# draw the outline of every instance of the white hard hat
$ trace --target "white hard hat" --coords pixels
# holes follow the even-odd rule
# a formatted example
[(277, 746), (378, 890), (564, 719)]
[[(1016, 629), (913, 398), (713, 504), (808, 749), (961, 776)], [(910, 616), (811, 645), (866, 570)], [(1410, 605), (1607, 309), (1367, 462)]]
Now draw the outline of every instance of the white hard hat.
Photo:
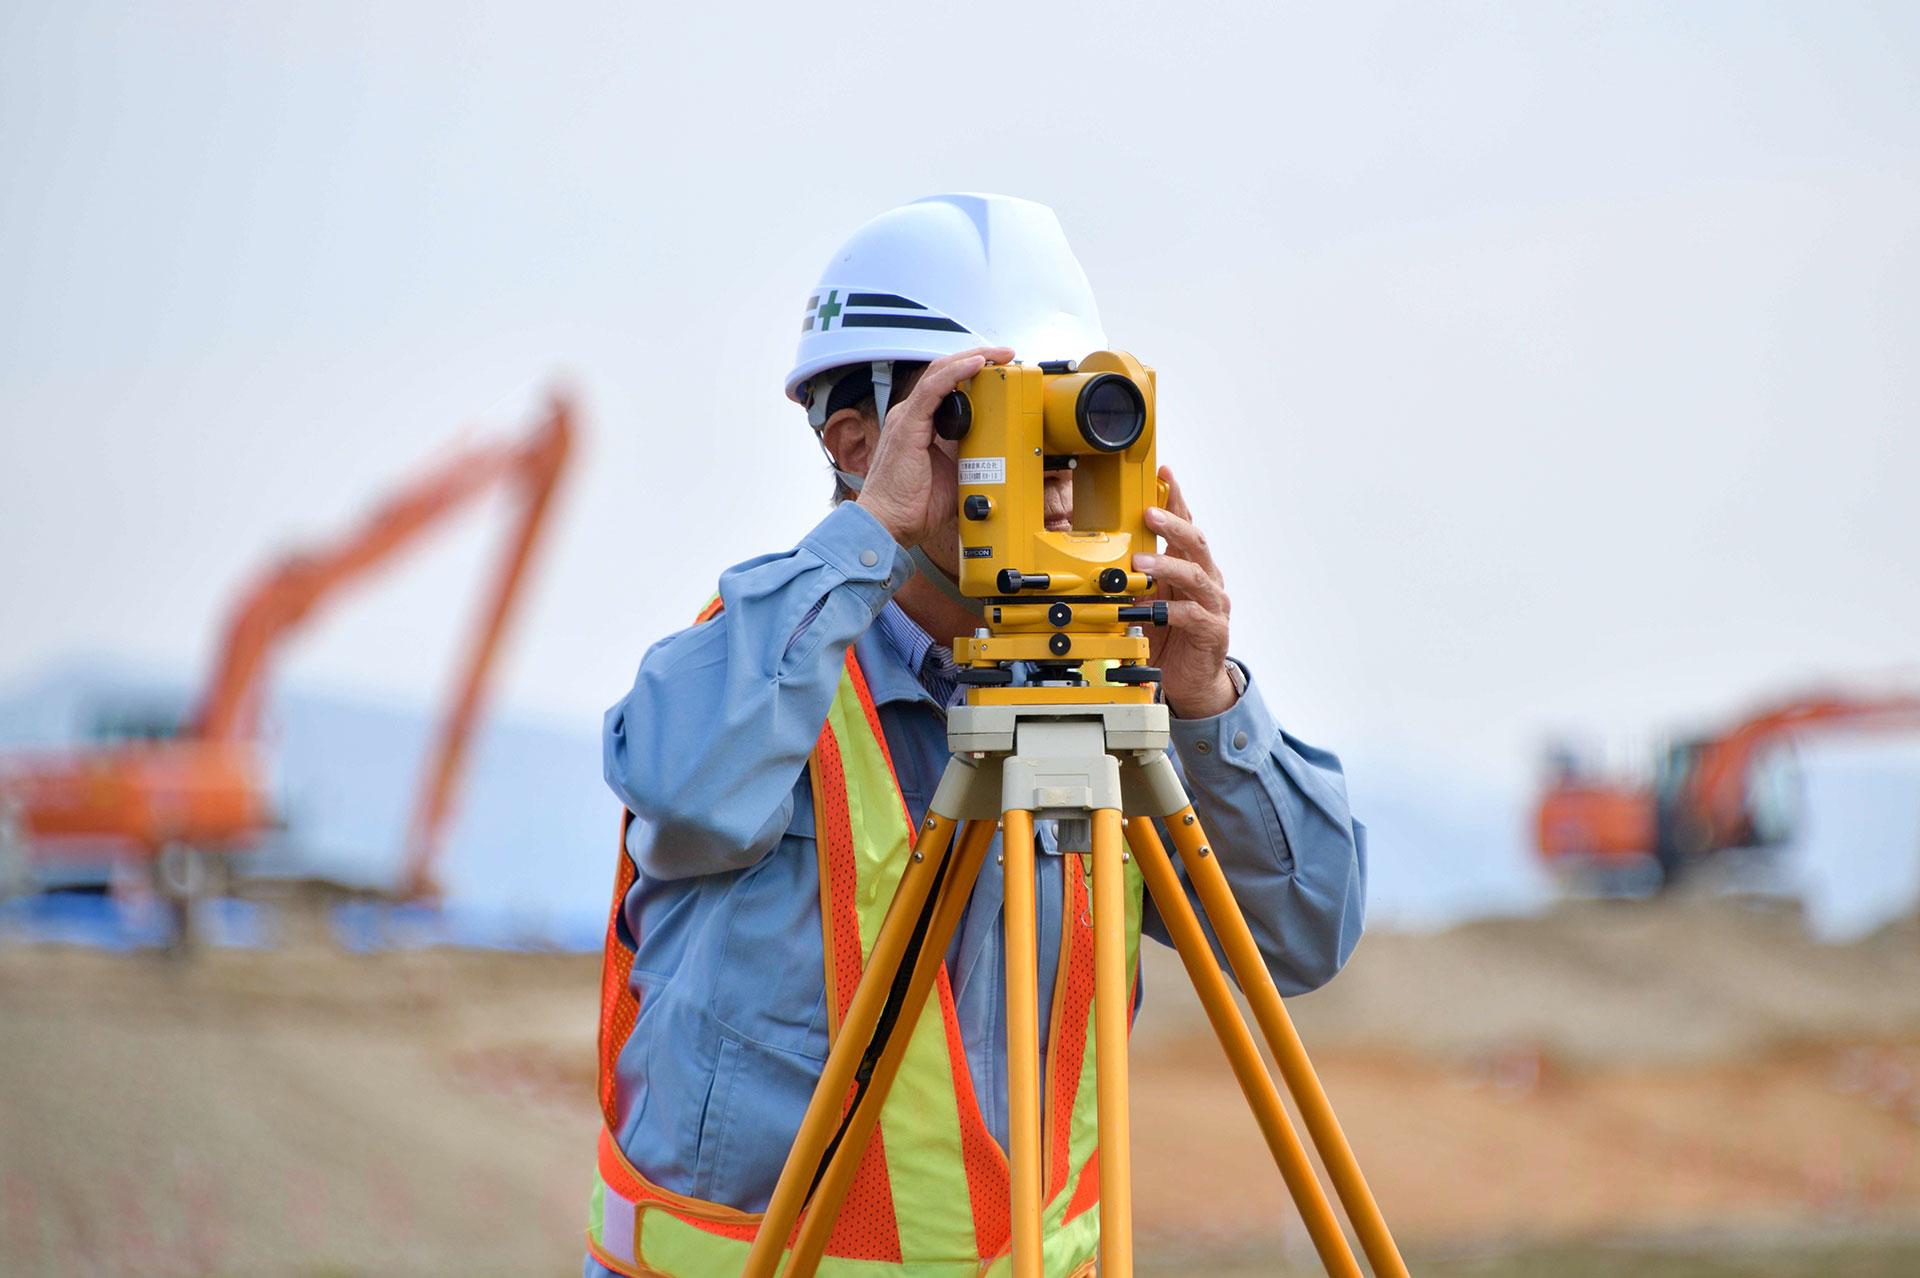
[(999, 195), (949, 194), (932, 196), (879, 215), (855, 232), (831, 259), (807, 302), (795, 366), (786, 378), (786, 395), (804, 405), (807, 380), (823, 372), (852, 365), (928, 360), (980, 346), (1010, 346), (1024, 363), (1080, 358), (1107, 345), (1091, 289), (1052, 210), (1043, 204)]

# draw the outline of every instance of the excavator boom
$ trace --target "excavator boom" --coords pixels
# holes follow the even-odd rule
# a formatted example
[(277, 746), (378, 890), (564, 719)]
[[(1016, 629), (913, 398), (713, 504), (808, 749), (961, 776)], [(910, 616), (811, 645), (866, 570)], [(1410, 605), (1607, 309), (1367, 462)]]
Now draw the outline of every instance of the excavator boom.
[(274, 656), (316, 611), (470, 502), (502, 485), (512, 488), (518, 513), (465, 651), (449, 703), (430, 747), (410, 822), (402, 886), (408, 895), (434, 895), (433, 869), (463, 772), (467, 744), (483, 706), (489, 676), (571, 446), (574, 413), (568, 400), (557, 397), (535, 428), (521, 439), (460, 452), (375, 509), (362, 523), (332, 544), (284, 558), (267, 570), (233, 607), (200, 707), (181, 736), (60, 753), (44, 752), (0, 758), (0, 820), (9, 820), (35, 856), (118, 854), (152, 857), (173, 843), (226, 852), (251, 847), (273, 822), (257, 750), (259, 708)]

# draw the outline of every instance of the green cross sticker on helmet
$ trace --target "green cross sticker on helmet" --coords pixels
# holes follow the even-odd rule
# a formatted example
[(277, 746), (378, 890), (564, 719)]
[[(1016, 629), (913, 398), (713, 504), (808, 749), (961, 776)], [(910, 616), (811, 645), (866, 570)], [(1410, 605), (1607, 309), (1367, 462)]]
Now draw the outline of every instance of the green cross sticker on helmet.
[(839, 318), (841, 328), (878, 328), (915, 329), (961, 333), (967, 332), (964, 326), (949, 318), (931, 313), (930, 308), (896, 294), (871, 292), (849, 292), (844, 305), (839, 302), (840, 291), (829, 289), (824, 299), (817, 293), (809, 299), (807, 316), (803, 322), (802, 333), (811, 331), (817, 320), (821, 332), (829, 331), (835, 318)]
[(855, 232), (833, 256), (808, 299), (795, 363), (784, 384), (789, 398), (805, 404), (807, 380), (828, 370), (883, 361), (925, 362), (980, 346), (1007, 345), (1025, 362), (1078, 359), (1107, 345), (1092, 291), (1053, 211), (1044, 205), (1003, 195), (949, 194), (929, 197), (879, 215)]
[(802, 331), (810, 331), (817, 319), (821, 331), (825, 333), (831, 326), (833, 319), (840, 315), (844, 308), (838, 302), (838, 290), (830, 290), (824, 303), (817, 294), (809, 300), (808, 315)]

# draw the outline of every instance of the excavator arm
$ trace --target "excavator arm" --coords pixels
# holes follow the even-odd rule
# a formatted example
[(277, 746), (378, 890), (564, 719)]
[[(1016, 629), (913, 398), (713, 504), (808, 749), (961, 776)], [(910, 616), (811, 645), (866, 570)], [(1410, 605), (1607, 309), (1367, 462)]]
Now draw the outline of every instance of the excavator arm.
[(362, 523), (329, 546), (285, 557), (263, 574), (232, 609), (206, 691), (189, 726), (178, 738), (98, 748), (68, 755), (23, 756), (0, 762), (0, 792), (31, 847), (49, 840), (85, 850), (110, 845), (150, 855), (177, 841), (219, 850), (246, 846), (267, 828), (269, 817), (256, 757), (260, 705), (275, 656), (314, 613), (467, 504), (505, 484), (515, 495), (517, 515), (462, 658), (455, 684), (424, 764), (407, 837), (402, 891), (416, 897), (436, 894), (433, 870), (463, 773), (468, 742), (481, 712), (493, 664), (571, 447), (574, 415), (569, 401), (557, 397), (535, 428), (521, 439), (462, 451), (378, 507)]
[(1920, 728), (1920, 696), (1853, 697), (1842, 695), (1818, 695), (1799, 698), (1755, 714), (1725, 733), (1698, 746), (1692, 770), (1682, 785), (1682, 820), (1687, 824), (1690, 855), (1742, 844), (1748, 840), (1749, 779), (1758, 756), (1785, 741), (1823, 730), (1842, 728), (1875, 730)]

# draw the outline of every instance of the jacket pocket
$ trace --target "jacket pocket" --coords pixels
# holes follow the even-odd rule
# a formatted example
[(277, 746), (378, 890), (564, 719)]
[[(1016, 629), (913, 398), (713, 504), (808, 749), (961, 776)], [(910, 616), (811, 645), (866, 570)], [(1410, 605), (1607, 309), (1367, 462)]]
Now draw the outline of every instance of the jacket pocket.
[(723, 1034), (700, 1120), (695, 1159), (692, 1196), (737, 1206), (725, 1195), (726, 1187), (716, 1172), (729, 1131), (734, 1101), (733, 1095), (742, 1047), (738, 1041)]
[(734, 1037), (723, 1030), (714, 1077), (700, 1128), (694, 1195), (747, 1212), (764, 1211), (821, 1072), (821, 1064), (804, 1054), (785, 1051)]

